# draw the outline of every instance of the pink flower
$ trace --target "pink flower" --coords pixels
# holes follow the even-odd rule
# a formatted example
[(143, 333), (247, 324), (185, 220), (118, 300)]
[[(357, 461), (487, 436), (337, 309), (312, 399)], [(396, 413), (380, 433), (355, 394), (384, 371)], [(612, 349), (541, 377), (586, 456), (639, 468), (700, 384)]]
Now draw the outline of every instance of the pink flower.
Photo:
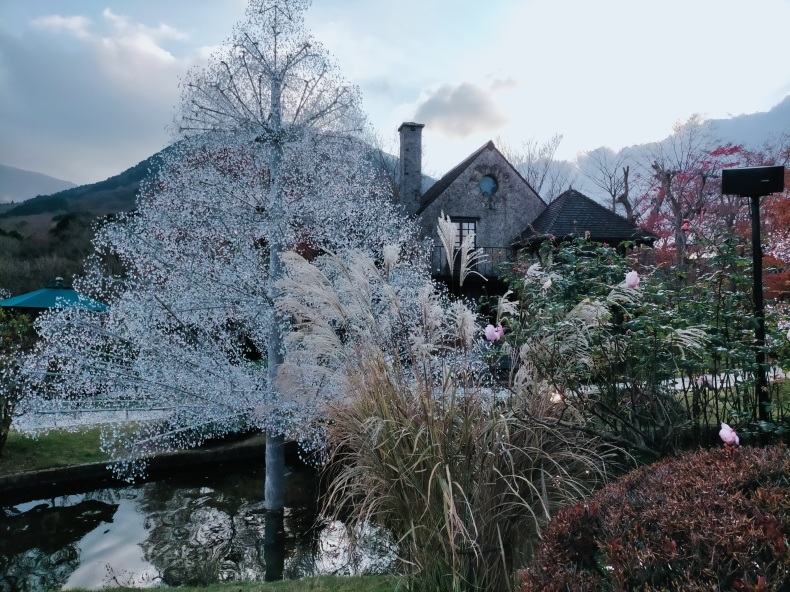
[(488, 340), (492, 342), (497, 341), (501, 337), (497, 330), (493, 325), (490, 324), (485, 327), (485, 335)]
[(683, 220), (683, 224), (681, 227), (681, 231), (686, 232), (688, 231), (690, 227), (690, 223), (689, 219), (685, 219)]
[(639, 274), (635, 271), (631, 271), (626, 274), (626, 286), (629, 288), (634, 289), (638, 288), (640, 281)]
[(498, 324), (496, 328), (496, 331), (500, 339), (501, 338), (504, 336), (504, 330), (500, 323)]
[(722, 426), (719, 434), (721, 438), (726, 445), (739, 445), (739, 439), (737, 435), (733, 429), (726, 423), (722, 423), (721, 426)]

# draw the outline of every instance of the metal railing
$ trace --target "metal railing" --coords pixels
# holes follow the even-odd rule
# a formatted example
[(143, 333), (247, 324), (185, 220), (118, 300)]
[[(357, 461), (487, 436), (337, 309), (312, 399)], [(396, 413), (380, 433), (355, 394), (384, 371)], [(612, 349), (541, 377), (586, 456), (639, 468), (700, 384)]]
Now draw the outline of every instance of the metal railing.
[[(482, 247), (481, 249), (485, 256), (483, 260), (474, 265), (472, 269), (485, 277), (498, 277), (500, 270), (500, 266), (504, 263), (513, 261), (513, 256), (511, 248), (507, 247)], [(444, 248), (440, 246), (433, 248), (431, 260), (431, 274), (438, 277), (449, 277), (449, 268)], [(459, 257), (456, 257), (455, 270), (453, 275), (457, 275)]]

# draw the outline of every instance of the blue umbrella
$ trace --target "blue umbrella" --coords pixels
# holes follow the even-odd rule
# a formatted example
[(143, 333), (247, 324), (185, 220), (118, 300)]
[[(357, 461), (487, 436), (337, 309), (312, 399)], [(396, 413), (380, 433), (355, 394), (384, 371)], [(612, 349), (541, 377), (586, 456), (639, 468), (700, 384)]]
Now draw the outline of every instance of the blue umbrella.
[(54, 283), (50, 284), (45, 288), (0, 301), (0, 306), (7, 308), (26, 309), (41, 311), (46, 309), (75, 307), (79, 309), (91, 311), (106, 311), (108, 307), (102, 303), (82, 295), (70, 287), (64, 285), (62, 277), (57, 277)]

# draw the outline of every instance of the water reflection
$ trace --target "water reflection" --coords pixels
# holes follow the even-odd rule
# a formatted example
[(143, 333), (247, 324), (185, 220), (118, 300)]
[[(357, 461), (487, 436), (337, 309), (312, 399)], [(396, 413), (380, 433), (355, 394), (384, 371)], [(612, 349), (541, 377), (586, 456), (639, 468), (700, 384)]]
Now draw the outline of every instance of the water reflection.
[(76, 569), (80, 561), (77, 543), (98, 525), (112, 520), (118, 505), (91, 499), (85, 499), (72, 503), (59, 504), (64, 500), (56, 499), (48, 502), (42, 501), (27, 509), (3, 508), (0, 520), (0, 575), (0, 584), (3, 590), (20, 589), (40, 590), (58, 587), (66, 577)]
[(305, 469), (290, 474), (286, 491), (286, 511), (279, 513), (266, 512), (263, 501), (263, 468), (224, 470), (217, 466), (212, 474), (168, 479), (133, 486), (112, 488), (2, 508), (0, 514), (0, 590), (35, 590), (79, 587), (96, 589), (108, 585), (200, 585), (218, 581), (294, 578), (321, 573), (379, 573), (391, 570), (393, 558), (390, 548), (377, 544), (354, 555), (347, 553), (338, 523), (315, 527), (317, 511), (314, 473)]
[(264, 549), (265, 581), (277, 581), (283, 579), (283, 575), (285, 562), (285, 539), (284, 512), (278, 511), (266, 510), (264, 517)]

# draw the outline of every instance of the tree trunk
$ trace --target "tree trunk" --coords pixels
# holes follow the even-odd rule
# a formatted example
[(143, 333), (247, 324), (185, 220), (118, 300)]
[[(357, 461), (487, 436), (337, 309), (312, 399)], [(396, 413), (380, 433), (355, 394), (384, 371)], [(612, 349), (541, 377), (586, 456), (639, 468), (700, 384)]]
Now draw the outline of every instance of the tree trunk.
[(0, 405), (4, 406), (0, 414), (0, 457), (2, 457), (4, 448), (9, 434), (12, 417), (11, 412), (6, 408), (6, 403), (4, 400), (0, 400)]
[[(617, 201), (622, 204), (625, 209), (627, 220), (633, 222), (634, 219), (633, 208), (630, 202), (629, 195), (629, 183), (628, 179), (630, 167), (627, 166), (623, 168), (624, 182), (623, 193), (617, 197)], [(613, 202), (613, 211), (616, 211), (616, 204)]]
[[(275, 137), (269, 140), (272, 144), (270, 163), (271, 182), (270, 195), (270, 215), (276, 220), (281, 220), (284, 216), (282, 200), (282, 162), (283, 150), (281, 133), (282, 129), (281, 80), (273, 76), (271, 83), (271, 124)], [(265, 509), (278, 511), (284, 508), (284, 485), (285, 471), (283, 434), (275, 432), (273, 426), (269, 425), (266, 432)], [(272, 397), (276, 398), (275, 388), (277, 372), (283, 360), (283, 344), (281, 316), (273, 305), (272, 324), (267, 341), (267, 364), (268, 386)], [(276, 301), (279, 291), (276, 284), (281, 277), (281, 255), (283, 248), (280, 238), (274, 231), (269, 240), (269, 261), (268, 294), (272, 304)]]

